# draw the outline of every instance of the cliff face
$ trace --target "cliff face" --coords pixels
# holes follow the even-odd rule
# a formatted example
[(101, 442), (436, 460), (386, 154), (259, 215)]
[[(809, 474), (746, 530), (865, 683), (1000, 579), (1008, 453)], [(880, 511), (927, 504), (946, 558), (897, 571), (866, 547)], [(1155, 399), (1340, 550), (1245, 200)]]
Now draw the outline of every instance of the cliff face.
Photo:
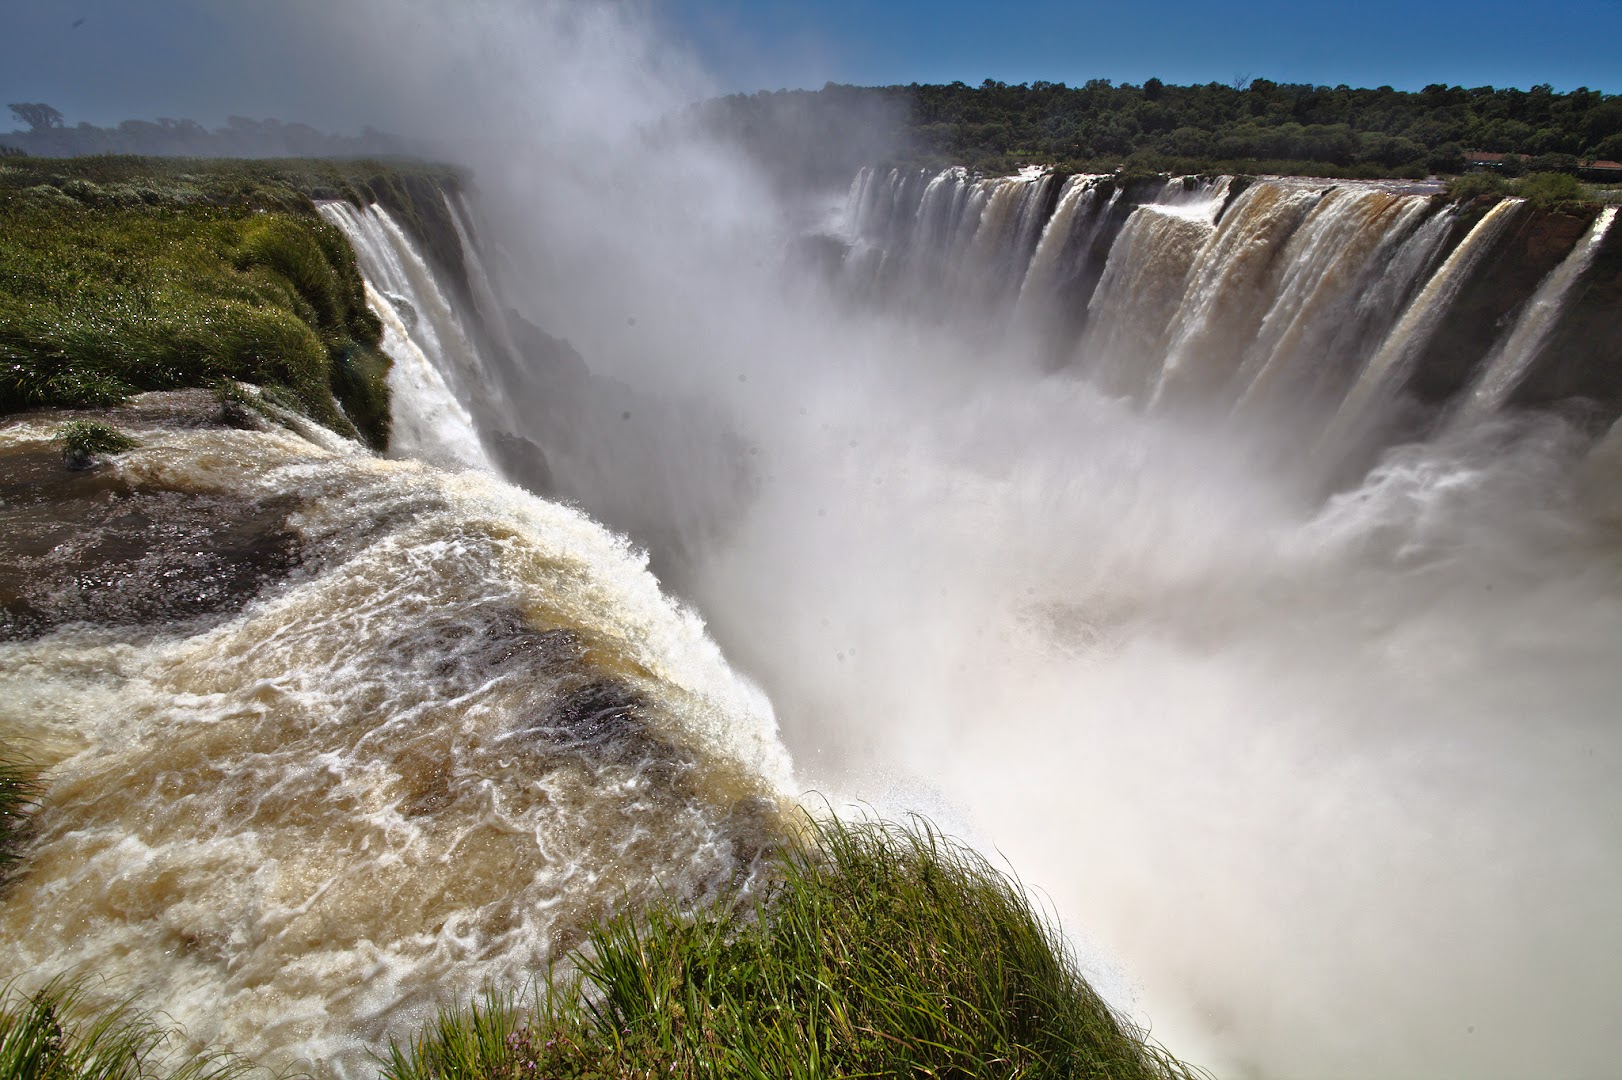
[(1570, 400), (1592, 403), (1594, 420), (1604, 422), (1622, 415), (1622, 228), (1612, 227), (1606, 234), (1588, 272), (1580, 279), (1556, 330), (1525, 381), (1511, 399), (1512, 404), (1527, 407), (1553, 407)]
[[(1599, 208), (1566, 211), (1525, 207), (1484, 259), (1481, 269), (1469, 279), (1447, 312), (1417, 363), (1408, 390), (1422, 401), (1433, 404), (1445, 403), (1466, 388), (1483, 357), (1490, 354), (1495, 343), (1511, 328), (1544, 279), (1558, 267), (1594, 222)], [(1562, 321), (1566, 350), (1556, 366), (1575, 372), (1587, 372), (1590, 380), (1605, 368), (1607, 353), (1599, 336), (1573, 332), (1569, 313)], [(1622, 413), (1622, 400), (1603, 378), (1589, 383), (1598, 403), (1610, 414)], [(1461, 218), (1455, 233), (1461, 235), (1476, 222), (1486, 206), (1475, 206)], [(1558, 394), (1552, 398), (1524, 391), (1516, 400), (1522, 404), (1545, 404), (1573, 394)], [(1611, 302), (1622, 303), (1622, 295), (1612, 282)], [(1541, 355), (1548, 360), (1558, 355), (1552, 343)], [(1593, 290), (1594, 277), (1590, 274), (1584, 292)]]

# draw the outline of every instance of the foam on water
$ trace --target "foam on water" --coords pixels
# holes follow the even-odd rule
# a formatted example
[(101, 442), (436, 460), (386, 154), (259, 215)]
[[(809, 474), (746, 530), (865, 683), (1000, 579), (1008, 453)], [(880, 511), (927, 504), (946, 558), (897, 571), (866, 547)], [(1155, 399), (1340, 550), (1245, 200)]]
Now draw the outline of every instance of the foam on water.
[[(697, 616), (663, 597), (639, 553), (576, 511), (529, 497), (489, 477), (324, 450), (287, 432), (151, 431), (115, 467), (133, 479), (294, 499), (302, 567), (236, 615), (209, 627), (65, 628), (37, 640), (0, 645), (0, 724), (48, 768), (50, 786), (26, 867), (0, 906), (0, 936), (26, 989), (64, 971), (107, 976), (98, 993), (161, 1007), (197, 1040), (231, 1047), (277, 1067), (302, 1059), (341, 1076), (370, 1075), (369, 1049), (487, 981), (518, 986), (579, 939), (583, 922), (607, 908), (665, 893), (696, 898), (750, 878), (790, 774), (765, 697), (730, 671)], [(6, 445), (46, 437), (38, 424), (6, 430)]]

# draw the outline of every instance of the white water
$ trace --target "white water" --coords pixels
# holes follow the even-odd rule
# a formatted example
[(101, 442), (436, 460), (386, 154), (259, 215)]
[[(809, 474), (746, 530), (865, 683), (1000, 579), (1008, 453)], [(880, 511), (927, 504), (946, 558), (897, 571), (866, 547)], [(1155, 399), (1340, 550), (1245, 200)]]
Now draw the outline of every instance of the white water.
[(1138, 399), (1147, 394), (1166, 354), (1170, 329), (1185, 296), (1184, 283), (1195, 261), (1216, 229), (1204, 216), (1167, 212), (1156, 204), (1137, 207), (1115, 241), (1101, 279), (1089, 305), (1091, 319), (1077, 351), (1077, 361), (1101, 389)]
[(388, 377), (391, 400), (390, 451), (395, 455), (449, 467), (468, 467), (494, 470), (480, 442), (470, 412), (453, 396), (440, 370), (418, 344), (393, 301), (379, 293), (368, 280), (365, 287), (367, 305), (382, 320), (384, 331), (382, 347), (392, 362)]
[[(507, 404), (497, 390), (468, 328), (434, 272), (395, 220), (377, 203), (361, 209), (339, 200), (318, 205), (321, 215), (342, 230), (356, 252), (358, 262), (371, 288), (367, 302), (385, 323), (384, 348), (395, 362), (390, 374), (390, 392), (405, 392), (395, 412), (399, 442), (390, 442), (400, 456), (419, 458), (438, 464), (489, 467), (489, 459), (478, 437), (479, 427), (488, 432), (511, 430)], [(408, 328), (388, 296), (402, 297), (409, 303), (414, 325)], [(474, 412), (481, 413), (482, 424), (475, 425)]]
[(1275, 183), (1253, 185), (1235, 200), (1190, 268), (1151, 399), (1152, 406), (1175, 396), (1205, 400), (1213, 397), (1231, 376), (1241, 350), (1255, 335), (1269, 295), (1277, 288), (1271, 284), (1288, 246), (1285, 242), (1321, 197), (1320, 193)]
[(1067, 249), (1072, 241), (1071, 230), (1078, 215), (1084, 220), (1090, 216), (1088, 212), (1096, 195), (1095, 176), (1077, 175), (1066, 180), (1052, 214), (1044, 226), (1030, 265), (1022, 282), (1018, 302), (1020, 306), (1047, 299)]
[[(1299, 402), (1319, 403), (1343, 392), (1360, 363), (1365, 341), (1378, 341), (1395, 320), (1416, 279), (1427, 266), (1434, 242), (1428, 236), (1419, 243), (1417, 255), (1404, 258), (1430, 209), (1424, 199), (1395, 195), (1376, 188), (1341, 187), (1330, 192), (1315, 206), (1280, 258), (1281, 283), (1229, 391), (1239, 394), (1236, 412), (1282, 403), (1286, 409)], [(1431, 232), (1439, 240), (1448, 222), (1447, 215), (1435, 215)], [(1390, 300), (1371, 304), (1370, 298), (1383, 292)]]
[[(532, 498), (476, 470), (456, 473), (320, 447), (287, 432), (152, 429), (110, 468), (134, 483), (291, 502), (306, 567), (216, 626), (66, 628), (34, 641), (0, 643), (0, 728), (50, 775), (39, 835), (0, 909), (8, 972), (26, 992), (59, 974), (90, 974), (95, 998), (141, 997), (201, 1043), (232, 1048), (275, 1068), (301, 1063), (323, 1075), (374, 1076), (373, 1052), (489, 982), (518, 987), (580, 939), (584, 923), (607, 909), (660, 896), (703, 896), (747, 880), (790, 776), (769, 703), (728, 668), (698, 618), (666, 597), (629, 544), (573, 510)], [(0, 431), (0, 452), (47, 446), (56, 426), (35, 421)], [(405, 412), (428, 414), (438, 390), (401, 382)]]

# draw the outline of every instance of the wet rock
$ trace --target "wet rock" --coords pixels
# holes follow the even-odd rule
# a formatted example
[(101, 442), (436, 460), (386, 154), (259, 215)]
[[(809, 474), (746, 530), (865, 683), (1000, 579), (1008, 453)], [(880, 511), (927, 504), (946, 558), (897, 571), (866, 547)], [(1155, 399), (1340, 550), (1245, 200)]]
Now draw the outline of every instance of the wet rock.
[(69, 623), (121, 626), (168, 623), (239, 611), (271, 581), (284, 577), (299, 561), (298, 543), (286, 520), (294, 505), (288, 500), (259, 501), (240, 496), (192, 492), (131, 483), (107, 465), (69, 471), (54, 447), (26, 447), (0, 452), (0, 641), (32, 638)]

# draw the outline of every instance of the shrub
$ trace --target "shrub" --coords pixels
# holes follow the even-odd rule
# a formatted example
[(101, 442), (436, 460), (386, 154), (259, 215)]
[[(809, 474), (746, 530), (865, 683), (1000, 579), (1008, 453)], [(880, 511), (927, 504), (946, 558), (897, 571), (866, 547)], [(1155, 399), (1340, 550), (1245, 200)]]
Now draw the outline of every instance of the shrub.
[(1461, 175), (1449, 181), (1447, 187), (1448, 197), (1456, 201), (1465, 202), (1484, 195), (1501, 196), (1507, 192), (1508, 186), (1503, 179), (1494, 173), (1478, 170)]
[(1527, 199), (1534, 205), (1546, 209), (1561, 209), (1579, 204), (1587, 200), (1587, 191), (1577, 177), (1561, 172), (1538, 172), (1530, 174), (1518, 181), (1515, 193)]

